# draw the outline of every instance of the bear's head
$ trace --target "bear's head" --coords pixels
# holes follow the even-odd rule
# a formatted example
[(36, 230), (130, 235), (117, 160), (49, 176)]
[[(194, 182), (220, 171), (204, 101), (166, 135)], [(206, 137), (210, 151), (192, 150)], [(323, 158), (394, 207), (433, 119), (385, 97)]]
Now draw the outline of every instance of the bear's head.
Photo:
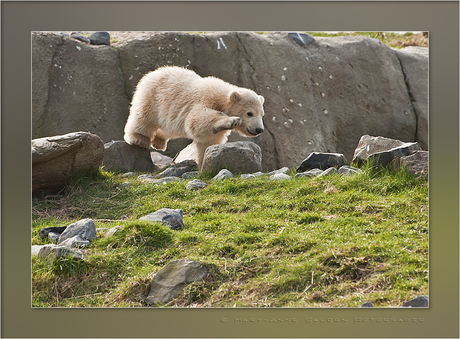
[(255, 137), (264, 131), (263, 118), (264, 114), (263, 105), (264, 101), (264, 97), (255, 93), (254, 91), (248, 89), (240, 88), (229, 93), (228, 103), (229, 109), (228, 115), (240, 117), (242, 121), (241, 125), (233, 129), (241, 135), (249, 137)]

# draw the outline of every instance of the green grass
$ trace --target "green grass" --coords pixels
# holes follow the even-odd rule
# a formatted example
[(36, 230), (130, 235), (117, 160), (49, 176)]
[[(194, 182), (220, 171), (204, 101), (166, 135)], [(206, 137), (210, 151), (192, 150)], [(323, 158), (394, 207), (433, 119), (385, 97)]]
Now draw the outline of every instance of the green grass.
[[(182, 294), (166, 306), (195, 307), (357, 307), (366, 300), (378, 307), (397, 306), (420, 294), (428, 294), (428, 183), (403, 172), (366, 167), (363, 174), (345, 177), (334, 175), (326, 178), (302, 179), (275, 182), (263, 177), (248, 180), (234, 179), (216, 182), (205, 176), (200, 177), (209, 184), (204, 190), (186, 191), (184, 181), (161, 185), (143, 184), (134, 177), (127, 179), (118, 174), (102, 171), (90, 178), (82, 178), (69, 183), (62, 195), (33, 200), (32, 231), (32, 244), (44, 244), (50, 241), (39, 239), (38, 232), (43, 227), (66, 226), (82, 218), (92, 217), (98, 228), (122, 227), (118, 233), (106, 238), (103, 231), (84, 251), (85, 261), (60, 259), (51, 264), (32, 257), (33, 307), (143, 307), (153, 275), (171, 260), (186, 258), (204, 263), (210, 273), (204, 282), (187, 285)], [(138, 218), (164, 207), (183, 209), (185, 229), (176, 232), (158, 223), (140, 222)], [(117, 188), (124, 181), (130, 181), (130, 188)]]

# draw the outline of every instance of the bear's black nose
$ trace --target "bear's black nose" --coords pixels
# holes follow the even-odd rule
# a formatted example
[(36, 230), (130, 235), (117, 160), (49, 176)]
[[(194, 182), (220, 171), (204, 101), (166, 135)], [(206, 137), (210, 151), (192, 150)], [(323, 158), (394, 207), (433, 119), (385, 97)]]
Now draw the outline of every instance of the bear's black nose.
[(256, 130), (256, 134), (259, 134), (263, 132), (265, 130), (262, 128), (257, 128)]

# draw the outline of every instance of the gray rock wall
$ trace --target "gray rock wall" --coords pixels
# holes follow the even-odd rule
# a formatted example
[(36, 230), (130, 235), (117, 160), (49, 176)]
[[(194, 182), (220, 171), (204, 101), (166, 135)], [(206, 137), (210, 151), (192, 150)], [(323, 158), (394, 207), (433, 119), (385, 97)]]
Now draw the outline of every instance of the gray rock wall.
[[(265, 97), (265, 132), (254, 139), (246, 139), (232, 133), (230, 141), (244, 140), (253, 141), (262, 148), (262, 169), (266, 171), (286, 166), (295, 167), (312, 152), (338, 152), (351, 159), (361, 136), (366, 134), (383, 136), (404, 141), (418, 141), (425, 150), (428, 146), (428, 54), (424, 48), (413, 53), (389, 48), (378, 40), (362, 37), (317, 38), (307, 46), (300, 46), (286, 33), (257, 34), (250, 32), (224, 32), (201, 34), (174, 32), (158, 32), (127, 36), (110, 46), (93, 46), (77, 40), (50, 33), (32, 33), (32, 88), (33, 96), (32, 122), (33, 138), (62, 134), (77, 131), (87, 131), (99, 135), (104, 142), (123, 139), (123, 130), (129, 111), (129, 103), (137, 83), (144, 74), (163, 65), (176, 65), (192, 69), (202, 76), (212, 75), (239, 86), (251, 88)], [(176, 152), (174, 141), (168, 146)]]

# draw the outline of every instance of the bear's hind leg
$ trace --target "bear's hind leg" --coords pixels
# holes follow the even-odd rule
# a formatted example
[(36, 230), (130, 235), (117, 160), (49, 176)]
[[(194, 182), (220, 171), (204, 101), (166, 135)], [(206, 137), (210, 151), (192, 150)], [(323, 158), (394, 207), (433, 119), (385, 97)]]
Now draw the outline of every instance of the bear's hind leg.
[(154, 134), (150, 141), (151, 146), (152, 146), (156, 149), (162, 151), (166, 150), (167, 146), (167, 143), (171, 136), (166, 135), (161, 129), (157, 129)]
[(162, 138), (157, 135), (155, 135), (150, 144), (156, 149), (161, 151), (165, 151), (167, 147), (167, 142), (169, 141)]

